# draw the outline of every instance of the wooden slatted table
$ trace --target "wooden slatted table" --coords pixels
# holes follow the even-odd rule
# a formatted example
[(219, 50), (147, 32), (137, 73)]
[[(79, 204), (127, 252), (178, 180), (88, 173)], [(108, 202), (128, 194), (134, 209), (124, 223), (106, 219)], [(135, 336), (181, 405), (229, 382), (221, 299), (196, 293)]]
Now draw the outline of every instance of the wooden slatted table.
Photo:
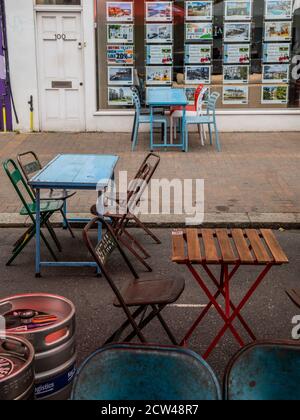
[[(204, 319), (210, 309), (214, 306), (224, 322), (224, 326), (217, 335), (204, 355), (205, 360), (210, 355), (226, 332), (229, 329), (242, 348), (245, 344), (233, 323), (237, 318), (252, 340), (256, 340), (255, 335), (240, 313), (273, 266), (278, 266), (289, 263), (288, 259), (271, 230), (265, 229), (256, 230), (252, 229), (191, 229), (181, 230), (173, 230), (172, 237), (173, 254), (172, 259), (174, 263), (186, 265), (197, 282), (209, 299), (209, 303), (199, 316), (187, 333), (181, 344), (186, 345), (196, 329)], [(231, 301), (231, 283), (240, 266), (261, 266), (262, 270), (251, 287), (237, 306)], [(206, 275), (218, 289), (213, 296), (205, 282), (204, 278), (196, 268), (197, 265), (202, 267)], [(209, 266), (220, 266), (220, 279), (216, 277)], [(224, 296), (225, 304), (225, 310), (217, 301), (220, 296)]]

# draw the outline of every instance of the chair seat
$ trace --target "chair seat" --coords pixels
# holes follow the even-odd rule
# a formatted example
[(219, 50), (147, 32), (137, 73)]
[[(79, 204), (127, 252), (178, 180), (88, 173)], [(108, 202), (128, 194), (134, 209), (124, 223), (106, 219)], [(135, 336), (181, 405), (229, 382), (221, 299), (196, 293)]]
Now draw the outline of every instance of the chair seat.
[[(156, 123), (167, 123), (167, 117), (163, 116), (154, 115), (153, 122)], [(149, 115), (140, 115), (139, 120), (140, 123), (150, 123), (151, 121), (151, 116)]]
[(208, 116), (200, 116), (194, 115), (196, 116), (188, 116), (186, 119), (186, 124), (210, 124), (214, 123), (214, 119), (212, 117)]
[[(185, 286), (185, 281), (183, 278), (169, 279), (155, 279), (152, 278), (148, 279), (142, 279), (131, 282), (126, 286), (122, 292), (121, 292), (127, 306), (153, 305), (151, 304), (160, 305), (164, 305), (174, 303), (181, 295)], [(121, 307), (120, 303), (115, 299), (114, 306)]]
[[(46, 202), (48, 201), (42, 201), (41, 204), (41, 213), (45, 213), (58, 211), (62, 209), (63, 207), (63, 201), (52, 201)], [(32, 214), (36, 214), (36, 203), (28, 203), (29, 210)], [(24, 207), (20, 210), (20, 215), (24, 216), (29, 214), (26, 208)]]
[(46, 191), (45, 193), (41, 195), (41, 201), (47, 200), (54, 201), (63, 201), (68, 199), (76, 195), (76, 192), (72, 191), (56, 190), (48, 190), (50, 191)]
[[(185, 109), (181, 106), (177, 106), (179, 107), (172, 107), (170, 113), (170, 114), (172, 117), (175, 112), (183, 112), (183, 109)], [(187, 112), (189, 111), (193, 111), (195, 112), (196, 110), (195, 105), (187, 105), (189, 106), (185, 106), (187, 107), (185, 108)]]

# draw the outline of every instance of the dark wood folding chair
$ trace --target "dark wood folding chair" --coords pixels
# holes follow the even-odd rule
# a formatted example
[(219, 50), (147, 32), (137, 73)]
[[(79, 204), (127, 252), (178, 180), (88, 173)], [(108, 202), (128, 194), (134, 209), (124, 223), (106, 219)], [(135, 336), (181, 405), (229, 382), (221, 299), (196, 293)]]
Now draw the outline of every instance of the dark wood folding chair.
[(300, 289), (296, 290), (294, 289), (290, 289), (292, 290), (287, 290), (286, 292), (289, 297), (295, 305), (299, 308), (300, 308)]
[[(131, 342), (136, 336), (145, 344), (146, 339), (142, 331), (154, 318), (158, 319), (172, 343), (176, 345), (177, 341), (171, 331), (161, 314), (162, 310), (168, 305), (176, 302), (184, 291), (185, 283), (184, 279), (180, 278), (176, 279), (165, 279), (159, 280), (151, 278), (140, 279), (120, 244), (112, 226), (105, 218), (100, 216), (91, 221), (85, 228), (83, 232), (83, 237), (86, 245), (89, 251), (101, 270), (102, 275), (104, 276), (116, 297), (114, 305), (123, 309), (128, 319), (114, 333), (105, 343), (118, 342), (125, 329), (131, 326), (133, 330), (122, 342)], [(134, 278), (121, 291), (119, 289), (107, 270), (107, 261), (114, 250), (118, 250), (131, 273)], [(107, 230), (100, 241), (95, 247), (92, 243), (90, 231), (98, 226), (99, 222)], [(137, 321), (138, 316), (142, 316), (141, 320)], [(149, 307), (151, 311), (147, 314)], [(131, 308), (135, 308), (132, 313)]]
[[(120, 242), (146, 267), (149, 272), (153, 270), (145, 260), (150, 257), (150, 255), (136, 238), (128, 230), (129, 224), (141, 229), (154, 240), (157, 244), (161, 244), (161, 242), (157, 236), (137, 217), (134, 211), (139, 204), (143, 194), (150, 182), (160, 163), (160, 157), (153, 153), (149, 153), (144, 160), (132, 181), (130, 183), (127, 193), (125, 197), (118, 195), (114, 197), (105, 196), (107, 200), (106, 205), (108, 208), (110, 202), (116, 201), (116, 204), (123, 210), (118, 214), (114, 214), (108, 211), (104, 215), (105, 217), (110, 219), (116, 235)], [(96, 204), (91, 209), (92, 214), (98, 216)], [(124, 210), (126, 213), (124, 216)]]
[[(25, 178), (28, 183), (30, 178), (43, 169), (42, 165), (36, 153), (32, 151), (22, 153), (17, 156), (18, 163)], [(75, 236), (66, 215), (66, 201), (70, 198), (74, 196), (76, 192), (57, 190), (50, 190), (41, 196), (41, 201), (55, 201), (59, 202), (62, 201), (64, 205), (60, 212), (63, 218), (65, 227), (68, 229), (72, 237), (75, 238)], [(35, 196), (35, 191), (29, 186), (33, 193)]]

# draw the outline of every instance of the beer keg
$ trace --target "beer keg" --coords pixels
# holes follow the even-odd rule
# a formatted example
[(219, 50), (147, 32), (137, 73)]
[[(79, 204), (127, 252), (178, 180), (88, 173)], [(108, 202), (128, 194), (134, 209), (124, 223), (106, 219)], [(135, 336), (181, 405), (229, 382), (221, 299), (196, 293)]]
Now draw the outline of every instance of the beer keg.
[(45, 400), (64, 400), (69, 398), (75, 373), (76, 355), (75, 328), (75, 308), (72, 302), (62, 297), (48, 294), (29, 294), (10, 297), (0, 301), (0, 308), (4, 306), (10, 310), (10, 313), (17, 313), (20, 311), (48, 314), (56, 318), (56, 321), (47, 325), (31, 329), (25, 325), (19, 328), (6, 330), (17, 337), (21, 337), (26, 339), (33, 345), (35, 352), (35, 398)]
[(32, 345), (26, 340), (20, 337), (7, 336), (0, 332), (0, 401), (15, 400), (28, 400), (33, 398), (34, 394), (34, 386), (35, 382), (34, 369), (34, 350)]

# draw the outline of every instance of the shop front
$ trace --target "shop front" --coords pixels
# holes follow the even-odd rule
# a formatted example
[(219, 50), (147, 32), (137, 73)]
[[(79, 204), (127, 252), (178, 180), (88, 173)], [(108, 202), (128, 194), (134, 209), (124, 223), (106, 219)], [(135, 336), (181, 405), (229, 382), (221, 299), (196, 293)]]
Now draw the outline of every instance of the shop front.
[[(52, 131), (130, 131), (132, 127), (133, 108), (131, 87), (135, 86), (140, 90), (142, 98), (146, 103), (148, 89), (155, 87), (178, 87), (184, 90), (192, 104), (197, 85), (202, 84), (221, 94), (218, 104), (218, 118), (221, 131), (300, 131), (300, 8), (300, 2), (292, 0), (155, 1), (53, 0), (6, 0), (8, 45), (11, 68), (11, 83), (20, 122), (13, 127), (22, 131), (35, 130)], [(27, 103), (32, 95), (33, 101), (34, 125), (30, 128), (30, 107)]]

